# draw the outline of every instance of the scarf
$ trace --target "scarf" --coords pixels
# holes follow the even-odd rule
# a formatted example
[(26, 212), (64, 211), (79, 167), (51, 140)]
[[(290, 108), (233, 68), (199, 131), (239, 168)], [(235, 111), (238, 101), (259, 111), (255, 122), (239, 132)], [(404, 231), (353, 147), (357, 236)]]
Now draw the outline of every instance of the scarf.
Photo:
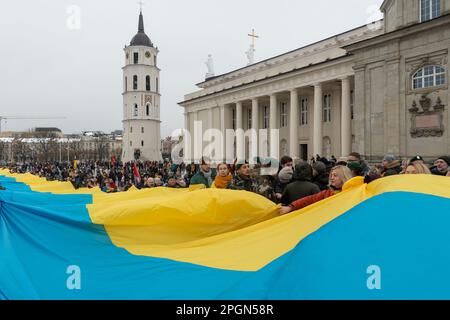
[(219, 175), (215, 178), (215, 182), (214, 183), (216, 187), (216, 188), (221, 189), (226, 189), (231, 182), (232, 178), (232, 175), (230, 174), (225, 177), (219, 176)]
[(211, 177), (212, 173), (211, 169), (209, 172), (206, 172), (201, 169), (200, 169), (204, 177), (207, 179), (208, 183), (208, 187), (210, 187), (212, 183), (212, 179)]

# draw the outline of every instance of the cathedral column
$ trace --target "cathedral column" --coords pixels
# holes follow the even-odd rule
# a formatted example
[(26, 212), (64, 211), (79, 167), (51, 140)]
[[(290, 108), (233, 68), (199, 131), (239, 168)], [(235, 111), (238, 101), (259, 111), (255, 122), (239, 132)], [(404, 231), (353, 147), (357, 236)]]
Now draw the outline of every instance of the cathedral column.
[(213, 121), (213, 109), (211, 106), (208, 110), (208, 125), (207, 129), (212, 129), (214, 128)]
[(185, 130), (183, 134), (184, 148), (183, 154), (184, 156), (184, 162), (186, 163), (190, 163), (192, 155), (191, 145), (192, 141), (192, 138), (189, 126), (189, 112), (185, 112), (184, 115), (184, 130)]
[(225, 160), (226, 158), (226, 123), (225, 121), (226, 107), (227, 106), (224, 105), (220, 106), (220, 131), (222, 136), (221, 137), (221, 141), (222, 145), (221, 149), (222, 155), (222, 159)]
[(243, 122), (243, 106), (242, 102), (237, 102), (236, 105), (236, 156), (239, 162), (239, 160), (241, 160), (245, 159), (244, 137)]
[(322, 137), (323, 128), (322, 130), (323, 124), (322, 114), (323, 112), (323, 93), (322, 84), (315, 84), (314, 87), (314, 109), (313, 132), (313, 156), (315, 157), (317, 154), (322, 156), (323, 148), (323, 135)]
[(270, 97), (270, 133), (269, 131), (270, 139), (270, 157), (278, 159), (279, 157), (279, 134), (275, 131), (279, 129), (278, 126), (278, 117), (277, 98), (276, 94), (272, 94)]
[(259, 103), (258, 98), (253, 98), (252, 101), (252, 122), (251, 145), (249, 158), (250, 160), (254, 160), (258, 155), (258, 149), (259, 127)]
[(346, 78), (341, 79), (342, 83), (342, 91), (341, 98), (342, 96), (341, 109), (341, 156), (344, 157), (348, 156), (351, 152), (352, 141), (351, 113), (351, 105), (350, 107), (351, 100), (350, 96), (351, 94), (350, 81), (349, 77), (344, 77)]
[(202, 122), (198, 122), (198, 117), (199, 111), (195, 111), (191, 114), (193, 114), (193, 121), (194, 123), (192, 135), (193, 147), (192, 145), (193, 155), (192, 161), (201, 161), (202, 154), (203, 150), (203, 133)]
[(290, 154), (293, 159), (299, 159), (298, 131), (299, 133), (299, 102), (298, 93), (297, 89), (292, 89), (290, 92), (290, 148)]

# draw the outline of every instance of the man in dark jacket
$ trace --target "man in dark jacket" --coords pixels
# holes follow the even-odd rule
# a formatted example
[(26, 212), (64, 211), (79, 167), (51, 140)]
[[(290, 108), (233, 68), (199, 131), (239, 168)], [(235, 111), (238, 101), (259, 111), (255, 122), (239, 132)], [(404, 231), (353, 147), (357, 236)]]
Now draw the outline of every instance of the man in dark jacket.
[(443, 156), (434, 161), (434, 165), (431, 169), (432, 174), (435, 175), (446, 176), (450, 168), (450, 157), (448, 156)]
[(308, 196), (313, 195), (320, 192), (320, 188), (316, 184), (312, 183), (313, 171), (312, 166), (305, 162), (301, 162), (295, 166), (294, 177), (293, 175), (294, 182), (290, 183), (286, 188), (283, 194), (281, 201), (282, 204), (287, 205), (295, 201)]
[(313, 171), (313, 177), (312, 182), (318, 186), (321, 191), (326, 190), (329, 188), (329, 175), (327, 172), (327, 168), (326, 166), (323, 162), (319, 161), (312, 165)]

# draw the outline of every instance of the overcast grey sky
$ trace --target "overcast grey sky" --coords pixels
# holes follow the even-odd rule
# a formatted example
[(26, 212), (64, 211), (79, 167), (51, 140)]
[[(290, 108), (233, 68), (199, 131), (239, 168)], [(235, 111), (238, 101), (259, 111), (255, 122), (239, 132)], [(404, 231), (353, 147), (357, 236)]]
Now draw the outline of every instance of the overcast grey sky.
[[(67, 133), (95, 130), (109, 132), (122, 127), (122, 69), (124, 62), (123, 48), (137, 32), (139, 6), (136, 0), (107, 1), (103, 0), (25, 0), (19, 1), (3, 0), (0, 9), (0, 116), (64, 116), (66, 120), (11, 120), (3, 124), (3, 130), (24, 130), (38, 126), (57, 126)], [(183, 109), (176, 104), (183, 100), (184, 94), (197, 90), (195, 84), (202, 81), (207, 70), (205, 63), (209, 54), (213, 55), (216, 75), (245, 66), (247, 60), (245, 54), (251, 41), (247, 35), (253, 27), (260, 37), (256, 44), (256, 61), (263, 60), (365, 24), (381, 17), (377, 11), (383, 0), (311, 0), (147, 0), (143, 8), (146, 32), (160, 51), (158, 64), (161, 69), (161, 103), (162, 137), (167, 136), (174, 130), (183, 126)], [(75, 22), (67, 9), (74, 5), (80, 9), (80, 29), (67, 28)]]

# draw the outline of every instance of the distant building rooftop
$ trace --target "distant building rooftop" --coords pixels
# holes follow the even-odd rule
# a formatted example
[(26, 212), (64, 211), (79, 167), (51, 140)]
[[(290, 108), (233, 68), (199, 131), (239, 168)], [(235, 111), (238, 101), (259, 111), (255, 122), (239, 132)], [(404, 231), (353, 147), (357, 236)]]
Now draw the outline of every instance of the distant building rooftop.
[(62, 133), (62, 130), (58, 128), (52, 127), (38, 127), (33, 129), (33, 132), (45, 133), (46, 132), (57, 132)]

